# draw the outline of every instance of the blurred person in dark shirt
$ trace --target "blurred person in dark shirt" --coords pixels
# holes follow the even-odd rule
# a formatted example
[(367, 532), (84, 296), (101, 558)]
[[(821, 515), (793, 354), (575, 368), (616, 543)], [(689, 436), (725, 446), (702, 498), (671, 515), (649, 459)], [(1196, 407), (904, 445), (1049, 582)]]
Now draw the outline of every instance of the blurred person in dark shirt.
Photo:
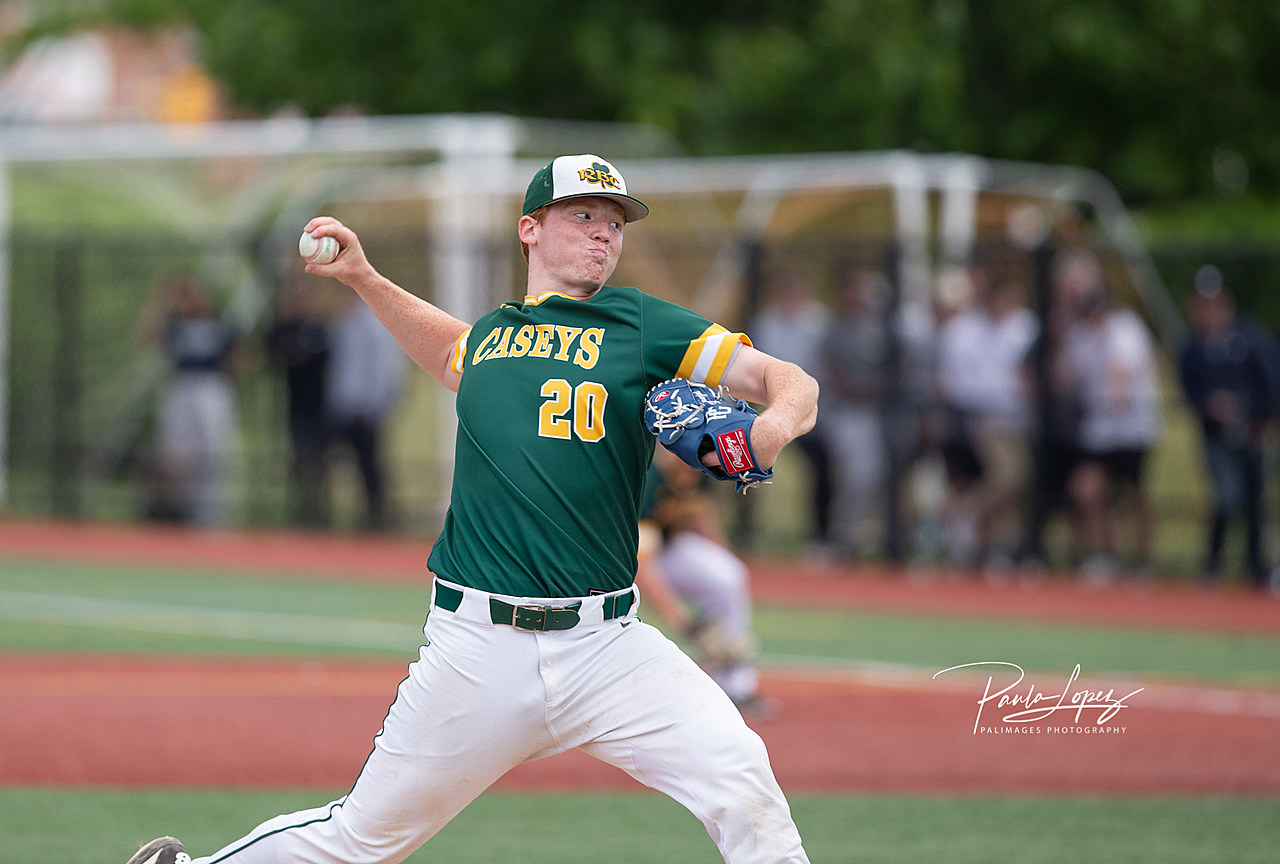
[[(772, 284), (768, 302), (753, 319), (750, 330), (755, 347), (778, 358), (795, 363), (823, 384), (824, 369), (821, 351), (830, 321), (830, 311), (814, 294), (813, 286), (808, 276), (797, 270), (788, 270), (781, 273)], [(813, 430), (797, 438), (795, 443), (801, 455), (808, 461), (812, 475), (812, 525), (807, 540), (810, 544), (809, 550), (820, 555), (829, 554), (832, 545), (831, 516), (834, 491), (829, 447), (823, 428), (826, 400), (819, 396), (819, 418)], [(742, 496), (742, 502), (754, 502), (753, 496)]]
[(238, 417), (235, 384), (243, 362), (238, 330), (218, 315), (208, 288), (196, 279), (175, 276), (163, 282), (138, 321), (139, 336), (156, 344), (170, 362), (170, 376), (158, 393), (156, 424), (157, 467), (152, 499), (147, 506), (149, 517), (209, 527), (223, 527), (230, 519), (230, 481), (238, 440)]
[(1247, 566), (1252, 583), (1263, 588), (1268, 578), (1263, 546), (1265, 469), (1264, 464), (1264, 433), (1276, 409), (1280, 380), (1280, 361), (1274, 342), (1264, 329), (1238, 312), (1218, 267), (1206, 264), (1196, 272), (1190, 310), (1191, 331), (1179, 353), (1179, 374), (1187, 401), (1200, 420), (1206, 464), (1212, 487), (1212, 502), (1202, 577), (1209, 582), (1218, 579), (1226, 528), (1232, 516), (1243, 515), (1246, 525)]
[(1062, 512), (1068, 524), (1070, 537), (1067, 559), (1072, 567), (1078, 566), (1083, 531), (1078, 508), (1073, 506), (1068, 493), (1069, 481), (1081, 457), (1079, 439), (1083, 408), (1083, 400), (1078, 381), (1072, 373), (1066, 351), (1066, 335), (1080, 312), (1072, 300), (1072, 279), (1079, 279), (1076, 260), (1068, 255), (1057, 262), (1050, 279), (1050, 298), (1043, 324), (1024, 358), (1024, 376), (1033, 397), (1036, 420), (1033, 436), (1033, 473), (1026, 531), (1020, 556), (1022, 565), (1033, 570), (1044, 569), (1048, 564), (1044, 538), (1052, 514)]
[(308, 527), (323, 527), (328, 521), (328, 493), (325, 457), (328, 441), (326, 386), (331, 339), (327, 323), (318, 308), (318, 294), (300, 283), (285, 286), (281, 294), (279, 312), (267, 335), (267, 348), (273, 363), (284, 376), (287, 402), (287, 426), (291, 449), (291, 517), (295, 524)]
[(326, 377), (326, 411), (331, 444), (339, 448), (347, 448), (354, 457), (362, 484), (365, 510), (361, 529), (376, 532), (393, 530), (396, 522), (384, 462), (385, 441), (387, 425), (403, 394), (408, 376), (406, 357), (395, 340), (368, 306), (357, 299), (352, 299), (330, 322), (331, 354)]
[(823, 432), (828, 442), (835, 485), (831, 529), (837, 555), (850, 560), (874, 552), (873, 523), (887, 473), (889, 456), (883, 422), (883, 401), (889, 345), (883, 322), (883, 307), (890, 287), (887, 278), (877, 271), (850, 266), (838, 273), (833, 314), (820, 347), (820, 375), (825, 398)]

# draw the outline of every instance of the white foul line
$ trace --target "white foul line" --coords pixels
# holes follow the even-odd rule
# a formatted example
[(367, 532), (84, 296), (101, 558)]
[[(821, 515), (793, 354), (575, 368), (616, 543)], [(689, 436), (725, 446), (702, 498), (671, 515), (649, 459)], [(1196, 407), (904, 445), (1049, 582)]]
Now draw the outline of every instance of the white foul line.
[(0, 619), (81, 625), (106, 629), (214, 637), (297, 644), (331, 645), (358, 648), (402, 651), (412, 647), (412, 639), (399, 624), (314, 615), (206, 608), (167, 604), (36, 593), (0, 591)]

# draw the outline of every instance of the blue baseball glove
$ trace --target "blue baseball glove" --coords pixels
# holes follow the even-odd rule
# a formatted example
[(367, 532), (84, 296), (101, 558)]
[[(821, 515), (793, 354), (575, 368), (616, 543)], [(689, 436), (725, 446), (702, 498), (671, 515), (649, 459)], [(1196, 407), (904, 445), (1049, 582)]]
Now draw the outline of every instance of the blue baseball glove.
[[(654, 386), (645, 398), (644, 422), (661, 444), (687, 464), (716, 479), (736, 481), (735, 491), (745, 493), (747, 489), (770, 482), (774, 470), (760, 468), (750, 444), (750, 429), (758, 414), (748, 403), (707, 385), (683, 379), (671, 379)], [(723, 468), (706, 466), (701, 457), (714, 450), (718, 455)]]

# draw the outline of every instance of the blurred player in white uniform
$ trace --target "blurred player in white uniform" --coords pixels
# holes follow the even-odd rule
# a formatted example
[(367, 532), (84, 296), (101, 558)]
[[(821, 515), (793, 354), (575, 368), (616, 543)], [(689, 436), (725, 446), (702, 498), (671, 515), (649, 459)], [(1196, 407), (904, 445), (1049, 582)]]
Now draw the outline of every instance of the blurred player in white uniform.
[(753, 662), (756, 642), (752, 628), (752, 602), (748, 567), (731, 549), (707, 487), (710, 479), (686, 466), (679, 458), (659, 447), (648, 476), (640, 532), (637, 582), (646, 600), (666, 623), (689, 640), (699, 661), (744, 714), (765, 717), (775, 713), (777, 704), (759, 695), (759, 672)]

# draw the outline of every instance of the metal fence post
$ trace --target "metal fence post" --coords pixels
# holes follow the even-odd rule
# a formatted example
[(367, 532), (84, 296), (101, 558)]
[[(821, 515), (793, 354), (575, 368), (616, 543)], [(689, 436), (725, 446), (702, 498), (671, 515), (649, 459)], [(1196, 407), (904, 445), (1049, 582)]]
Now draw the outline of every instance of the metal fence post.
[(82, 353), (83, 246), (81, 241), (68, 239), (58, 245), (54, 274), (54, 353), (52, 375), (54, 401), (53, 405), (51, 502), (54, 515), (74, 518), (82, 515), (83, 492), (82, 389)]

